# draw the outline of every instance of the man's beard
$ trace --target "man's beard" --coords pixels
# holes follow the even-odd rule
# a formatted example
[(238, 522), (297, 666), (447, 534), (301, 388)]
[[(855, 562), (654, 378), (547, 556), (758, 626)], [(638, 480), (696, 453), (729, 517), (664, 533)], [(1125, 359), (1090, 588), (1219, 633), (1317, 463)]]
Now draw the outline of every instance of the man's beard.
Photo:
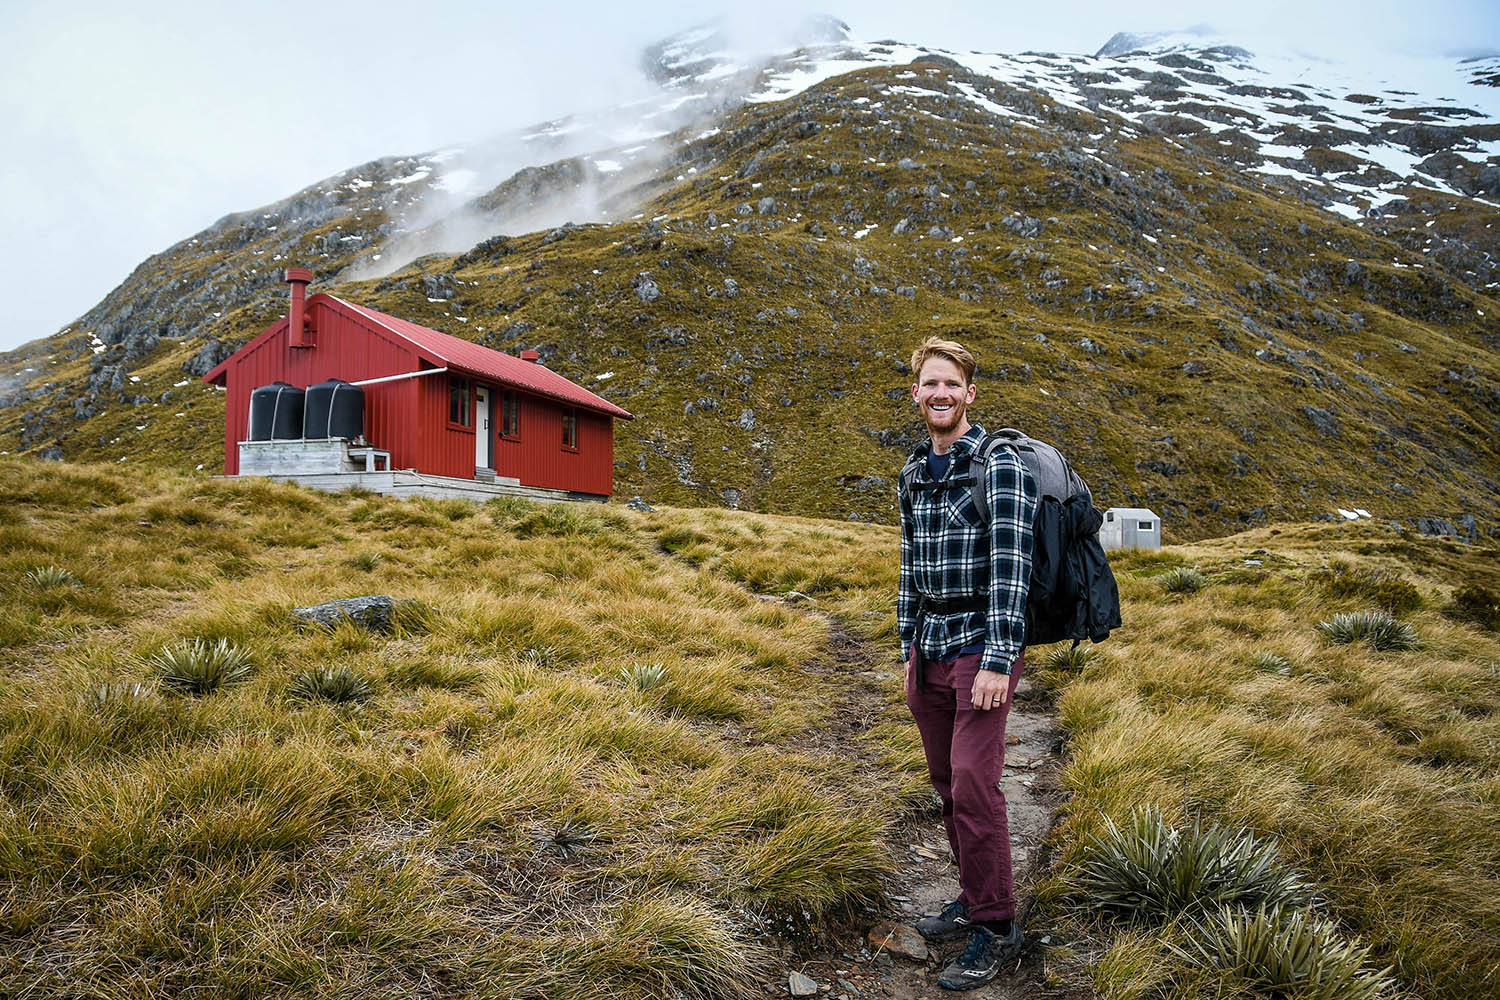
[(922, 408), (924, 420), (930, 433), (952, 430), (960, 425), (966, 412), (966, 406), (960, 403), (956, 403), (947, 411), (934, 412), (927, 405)]

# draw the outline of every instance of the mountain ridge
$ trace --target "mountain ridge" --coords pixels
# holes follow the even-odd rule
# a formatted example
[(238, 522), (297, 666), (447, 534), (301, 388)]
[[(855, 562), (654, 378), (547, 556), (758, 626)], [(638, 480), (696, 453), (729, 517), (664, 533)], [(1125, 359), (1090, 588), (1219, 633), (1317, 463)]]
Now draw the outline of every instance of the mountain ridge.
[[(1500, 186), (1500, 130), (1491, 111), (1382, 91), (1374, 96), (1234, 81), (1249, 53), (1171, 49), (1104, 61), (1081, 56), (953, 54), (890, 43), (833, 42), (798, 48), (751, 68), (720, 59), (707, 72), (756, 83), (738, 102), (682, 83), (699, 107), (663, 139), (582, 150), (560, 144), (578, 122), (554, 122), (531, 133), (570, 155), (515, 172), (481, 191), (463, 150), (372, 160), (263, 209), (234, 214), (149, 260), (75, 327), (2, 356), (0, 448), (73, 458), (144, 460), (213, 467), (216, 396), (190, 382), (281, 312), (280, 267), (311, 265), (320, 287), (504, 351), (535, 346), (549, 363), (649, 419), (617, 437), (618, 489), (666, 499), (889, 521), (892, 468), (921, 431), (901, 405), (905, 350), (925, 330), (965, 332), (993, 359), (981, 371), (1031, 425), (1094, 468), (1106, 502), (1154, 505), (1190, 537), (1282, 517), (1331, 516), (1334, 507), (1366, 507), (1394, 520), (1476, 518), (1474, 532), (1490, 531), (1500, 507), (1495, 351), (1492, 183)], [(471, 217), (484, 236), (377, 275), (372, 269), (400, 240)], [(839, 371), (838, 383), (797, 396), (799, 352)], [(836, 468), (810, 473), (807, 422), (823, 431)], [(587, 194), (605, 221), (563, 225)], [(505, 218), (545, 223), (515, 236), (494, 235)], [(644, 273), (661, 291), (650, 302), (635, 292)], [(667, 371), (697, 371), (690, 385), (662, 376)], [(1253, 412), (1268, 393), (1274, 415)]]

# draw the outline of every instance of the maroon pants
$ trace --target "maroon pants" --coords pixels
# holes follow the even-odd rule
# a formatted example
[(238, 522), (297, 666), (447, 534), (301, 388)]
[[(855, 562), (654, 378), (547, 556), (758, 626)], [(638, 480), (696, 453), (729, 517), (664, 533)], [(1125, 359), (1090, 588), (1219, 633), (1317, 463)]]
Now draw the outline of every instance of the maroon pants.
[(1007, 920), (1015, 917), (1009, 832), (1005, 797), (1000, 787), (1005, 753), (1005, 731), (1009, 708), (1024, 667), (1024, 653), (1015, 661), (1009, 680), (1010, 696), (1003, 707), (978, 711), (971, 706), (971, 690), (981, 656), (975, 653), (950, 660), (925, 660), (922, 685), (916, 685), (916, 670), (908, 670), (907, 701), (921, 735), (931, 781), (942, 801), (942, 817), (959, 870), (960, 896), (973, 920)]

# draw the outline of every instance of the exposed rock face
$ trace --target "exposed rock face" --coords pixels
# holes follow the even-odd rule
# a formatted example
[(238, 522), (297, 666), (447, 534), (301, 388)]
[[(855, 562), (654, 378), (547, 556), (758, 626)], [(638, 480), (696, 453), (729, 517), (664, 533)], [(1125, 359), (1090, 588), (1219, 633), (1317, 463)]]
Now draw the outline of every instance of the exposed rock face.
[(182, 365), (182, 370), (188, 374), (200, 378), (219, 365), (234, 353), (235, 346), (216, 339), (205, 343), (201, 349)]
[(1335, 415), (1328, 410), (1307, 406), (1303, 406), (1303, 412), (1318, 430), (1331, 437), (1337, 437), (1340, 433), (1339, 421)]
[(1439, 537), (1447, 537), (1462, 540), (1475, 545), (1479, 539), (1479, 529), (1477, 519), (1471, 514), (1466, 513), (1460, 517), (1460, 526), (1456, 526), (1449, 520), (1433, 517), (1420, 517), (1415, 520), (1415, 527), (1421, 534)]
[(649, 272), (642, 272), (635, 277), (632, 287), (639, 299), (644, 303), (654, 302), (660, 295), (660, 288)]

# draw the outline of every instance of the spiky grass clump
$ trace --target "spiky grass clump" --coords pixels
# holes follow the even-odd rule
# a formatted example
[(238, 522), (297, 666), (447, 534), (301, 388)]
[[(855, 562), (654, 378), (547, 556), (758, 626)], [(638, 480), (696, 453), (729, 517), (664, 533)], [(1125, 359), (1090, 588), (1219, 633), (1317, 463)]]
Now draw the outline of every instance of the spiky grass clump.
[(252, 670), (252, 658), (250, 652), (223, 639), (213, 643), (199, 639), (162, 647), (149, 663), (161, 686), (176, 693), (195, 695), (209, 694), (244, 680)]
[(322, 700), (340, 704), (363, 703), (374, 695), (374, 686), (368, 678), (345, 665), (302, 672), (292, 683), (289, 692), (294, 698), (305, 700)]
[(1299, 1000), (1378, 1000), (1393, 993), (1388, 970), (1375, 970), (1368, 965), (1368, 949), (1343, 938), (1335, 927), (1302, 908), (1263, 906), (1254, 911), (1225, 907), (1190, 922), (1185, 944), (1168, 946), (1191, 965), (1228, 973), (1250, 985), (1258, 995), (1295, 997)]
[(551, 827), (535, 831), (532, 840), (539, 848), (561, 859), (570, 859), (585, 851), (601, 837), (598, 833), (578, 821), (569, 820)]
[(137, 681), (115, 681), (96, 684), (86, 690), (84, 697), (86, 702), (92, 707), (104, 709), (119, 706), (132, 706), (146, 703), (156, 695), (154, 689), (148, 685)]
[(364, 550), (351, 557), (348, 561), (350, 567), (368, 572), (376, 569), (384, 561), (381, 553), (370, 550)]
[(563, 658), (563, 654), (558, 648), (551, 646), (534, 646), (526, 649), (521, 656), (521, 660), (525, 663), (539, 667), (547, 667), (559, 664)]
[(665, 669), (662, 663), (636, 663), (631, 666), (622, 668), (619, 675), (626, 686), (642, 691), (647, 691), (660, 685), (665, 680)]
[(1181, 594), (1196, 593), (1205, 587), (1207, 583), (1206, 578), (1196, 569), (1188, 567), (1179, 567), (1169, 571), (1161, 576), (1162, 586), (1168, 593)]
[(1098, 651), (1092, 647), (1070, 643), (1052, 648), (1043, 656), (1042, 663), (1043, 668), (1071, 673), (1079, 673), (1098, 656)]
[(1252, 668), (1260, 672), (1277, 674), (1285, 676), (1290, 674), (1292, 666), (1291, 662), (1282, 655), (1266, 651), (1260, 651), (1251, 656), (1249, 664)]
[(1383, 611), (1362, 611), (1358, 612), (1335, 614), (1330, 620), (1320, 622), (1316, 629), (1332, 644), (1347, 644), (1362, 640), (1377, 651), (1398, 651), (1414, 649), (1419, 645), (1418, 637), (1414, 629)]
[(1088, 846), (1082, 868), (1072, 881), (1080, 892), (1102, 909), (1130, 920), (1157, 921), (1218, 906), (1307, 905), (1313, 894), (1297, 874), (1282, 866), (1275, 846), (1256, 837), (1249, 831), (1197, 825), (1182, 831), (1168, 824), (1157, 809), (1137, 809), (1123, 828), (1106, 817), (1104, 833)]
[(32, 569), (26, 575), (26, 580), (34, 587), (42, 590), (59, 589), (77, 586), (80, 582), (75, 575), (62, 568), (52, 565)]

